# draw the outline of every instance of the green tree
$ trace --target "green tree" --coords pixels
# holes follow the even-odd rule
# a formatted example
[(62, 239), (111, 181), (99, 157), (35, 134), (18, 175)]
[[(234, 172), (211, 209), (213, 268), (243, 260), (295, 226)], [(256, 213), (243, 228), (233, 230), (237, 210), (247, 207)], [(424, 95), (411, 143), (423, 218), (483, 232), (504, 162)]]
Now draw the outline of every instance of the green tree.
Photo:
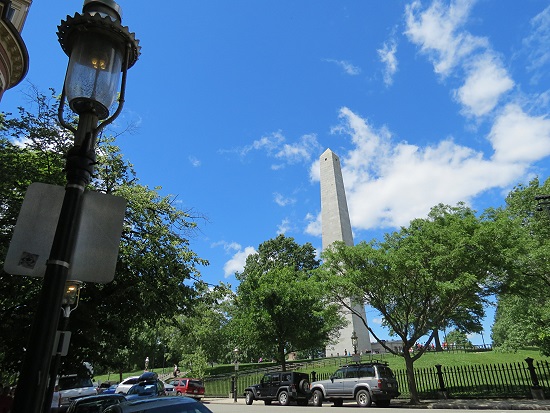
[(472, 344), (468, 337), (466, 333), (457, 329), (455, 329), (448, 333), (446, 337), (447, 345), (457, 348), (461, 349), (468, 348), (472, 347)]
[(522, 347), (530, 345), (539, 347), (543, 355), (550, 356), (550, 259), (550, 204), (548, 199), (536, 199), (541, 196), (550, 195), (550, 180), (546, 180), (542, 185), (538, 179), (534, 179), (527, 185), (517, 185), (506, 198), (506, 207), (495, 212), (501, 233), (500, 237), (508, 236), (514, 240), (515, 249), (508, 251), (509, 268), (500, 287), (492, 335), (495, 346), (501, 350), (514, 351)]
[[(173, 196), (160, 195), (161, 187), (152, 189), (140, 184), (130, 163), (124, 159), (112, 136), (100, 136), (96, 174), (89, 190), (121, 196), (127, 199), (128, 203), (114, 282), (106, 284), (85, 283), (78, 308), (71, 314), (69, 328), (72, 332), (71, 345), (62, 370), (71, 371), (84, 360), (93, 363), (96, 372), (104, 370), (121, 371), (145, 358), (137, 331), (146, 327), (155, 331), (159, 323), (169, 317), (184, 313), (194, 306), (206, 287), (200, 280), (199, 266), (208, 264), (190, 249), (189, 240), (196, 226), (197, 217), (176, 207)], [(28, 109), (20, 108), (18, 118), (5, 113), (1, 118), (0, 133), (0, 240), (1, 260), (5, 255), (25, 191), (30, 183), (35, 182), (64, 185), (66, 181), (63, 175), (64, 155), (72, 143), (72, 136), (59, 125), (57, 118), (57, 101), (54, 91), (49, 98), (31, 88), (32, 105)], [(34, 313), (34, 306), (41, 287), (41, 280), (7, 274), (0, 271), (0, 322), (2, 330), (11, 332), (0, 341), (0, 362), (3, 371), (14, 375), (19, 369)]]
[[(362, 242), (355, 246), (347, 246), (339, 241), (323, 253), (324, 262), (319, 275), (327, 284), (327, 290), (333, 291), (333, 299), (352, 311), (349, 305), (349, 298), (358, 302), (366, 302), (381, 314), (385, 326), (404, 343), (402, 353), (385, 346), (387, 351), (404, 358), (412, 403), (419, 403), (412, 363), (424, 354), (438, 328), (449, 325), (476, 331), (481, 331), (481, 320), (484, 314), (483, 304), (486, 291), (484, 287), (489, 275), (500, 271), (497, 250), (492, 243), (492, 221), (478, 218), (474, 212), (461, 204), (455, 207), (440, 205), (432, 208), (427, 219), (414, 219), (407, 228), (384, 236), (383, 241)], [(412, 351), (422, 337), (430, 337), (419, 351)], [(376, 340), (382, 342), (364, 320), (365, 325)]]
[(286, 369), (286, 357), (290, 352), (317, 348), (325, 345), (333, 331), (341, 326), (341, 320), (337, 306), (326, 301), (326, 291), (312, 274), (313, 270), (318, 267), (319, 263), (315, 256), (315, 250), (311, 244), (298, 245), (293, 238), (280, 235), (274, 239), (268, 240), (260, 245), (257, 253), (248, 256), (243, 272), (235, 274), (240, 282), (237, 291), (231, 320), (233, 333), (237, 335), (235, 342), (245, 360), (248, 357), (273, 357)]
[(232, 362), (226, 357), (233, 349), (227, 330), (228, 318), (228, 299), (232, 294), (229, 286), (222, 284), (210, 289), (202, 295), (200, 301), (186, 314), (180, 314), (167, 321), (162, 334), (163, 340), (169, 344), (171, 358), (176, 364), (188, 355), (194, 354), (199, 348), (207, 362)]

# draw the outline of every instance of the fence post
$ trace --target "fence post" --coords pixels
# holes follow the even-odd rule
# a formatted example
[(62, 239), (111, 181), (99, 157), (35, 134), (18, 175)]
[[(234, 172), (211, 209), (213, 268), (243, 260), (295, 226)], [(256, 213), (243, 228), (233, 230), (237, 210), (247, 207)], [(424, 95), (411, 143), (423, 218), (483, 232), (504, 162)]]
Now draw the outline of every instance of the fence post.
[(435, 365), (436, 369), (439, 383), (438, 397), (441, 399), (448, 399), (448, 392), (446, 388), (445, 387), (442, 370), (442, 366), (441, 364), (437, 364)]
[(545, 400), (544, 392), (539, 383), (533, 363), (534, 359), (529, 357), (525, 359), (528, 366), (528, 368), (532, 381), (531, 392), (533, 399), (540, 400)]

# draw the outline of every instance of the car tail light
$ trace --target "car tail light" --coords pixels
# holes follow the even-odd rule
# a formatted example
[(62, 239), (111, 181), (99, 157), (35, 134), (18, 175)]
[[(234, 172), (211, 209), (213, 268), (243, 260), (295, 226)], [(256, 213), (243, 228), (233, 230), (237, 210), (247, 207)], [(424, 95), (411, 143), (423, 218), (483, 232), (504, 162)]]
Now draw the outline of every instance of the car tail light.
[(382, 389), (383, 385), (383, 384), (382, 380), (378, 379), (378, 388)]

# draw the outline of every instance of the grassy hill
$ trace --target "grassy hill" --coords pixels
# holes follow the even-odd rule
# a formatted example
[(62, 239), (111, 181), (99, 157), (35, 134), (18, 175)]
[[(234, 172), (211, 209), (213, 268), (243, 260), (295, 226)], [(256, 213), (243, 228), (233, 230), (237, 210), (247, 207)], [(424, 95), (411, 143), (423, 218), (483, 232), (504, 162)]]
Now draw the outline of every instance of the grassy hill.
[[(530, 357), (536, 360), (544, 360), (550, 362), (550, 358), (541, 356), (538, 349), (524, 349), (514, 353), (504, 353), (495, 351), (469, 352), (460, 351), (428, 352), (415, 362), (415, 368), (427, 368), (440, 364), (446, 367), (485, 364), (512, 363), (524, 362), (525, 358)], [(314, 370), (318, 373), (333, 373), (340, 365), (351, 364), (351, 359), (342, 357), (316, 360), (300, 360), (288, 363), (289, 367), (294, 363), (300, 366), (295, 370), (309, 373)], [(373, 359), (386, 361), (393, 370), (405, 370), (405, 365), (403, 358), (392, 355), (375, 355)], [(276, 363), (240, 363), (239, 368), (240, 374), (270, 367), (276, 367)], [(207, 371), (208, 376), (224, 374), (233, 374), (235, 365), (216, 365)], [(119, 374), (112, 374), (96, 375), (95, 380), (100, 383), (109, 380), (119, 381)], [(140, 375), (143, 371), (123, 373), (123, 378), (136, 375)], [(152, 370), (159, 374), (163, 374), (162, 368)], [(164, 373), (170, 374), (171, 370), (166, 367)], [(367, 355), (361, 360), (366, 361), (370, 359)]]

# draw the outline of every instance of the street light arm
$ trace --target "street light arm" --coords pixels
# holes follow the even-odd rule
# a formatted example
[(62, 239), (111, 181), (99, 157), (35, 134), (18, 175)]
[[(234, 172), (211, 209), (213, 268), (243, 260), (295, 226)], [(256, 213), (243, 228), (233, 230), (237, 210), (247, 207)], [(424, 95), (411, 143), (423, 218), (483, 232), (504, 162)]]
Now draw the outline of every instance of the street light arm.
[(66, 97), (65, 88), (63, 87), (58, 110), (58, 119), (61, 125), (75, 134), (77, 133), (77, 129), (70, 124), (64, 120), (63, 115)]

